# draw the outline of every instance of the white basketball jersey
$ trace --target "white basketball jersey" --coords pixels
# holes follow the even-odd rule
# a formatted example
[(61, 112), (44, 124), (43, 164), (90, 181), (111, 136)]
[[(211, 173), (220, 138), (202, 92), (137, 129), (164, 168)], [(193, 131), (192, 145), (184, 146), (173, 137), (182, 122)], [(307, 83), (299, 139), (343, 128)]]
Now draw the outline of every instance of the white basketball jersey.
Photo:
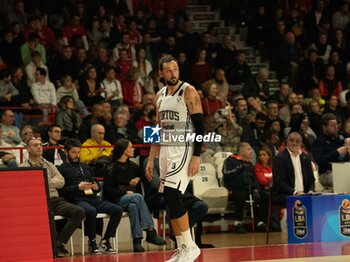
[(178, 139), (180, 135), (186, 137), (187, 134), (193, 132), (193, 127), (189, 112), (187, 106), (185, 102), (184, 95), (185, 91), (189, 84), (185, 82), (183, 82), (174, 94), (170, 95), (167, 94), (167, 85), (161, 89), (159, 97), (157, 101), (157, 105), (159, 109), (160, 122), (161, 132), (166, 134), (165, 140), (161, 141), (162, 144), (166, 144), (187, 145), (192, 144), (185, 141), (184, 140), (182, 144)]

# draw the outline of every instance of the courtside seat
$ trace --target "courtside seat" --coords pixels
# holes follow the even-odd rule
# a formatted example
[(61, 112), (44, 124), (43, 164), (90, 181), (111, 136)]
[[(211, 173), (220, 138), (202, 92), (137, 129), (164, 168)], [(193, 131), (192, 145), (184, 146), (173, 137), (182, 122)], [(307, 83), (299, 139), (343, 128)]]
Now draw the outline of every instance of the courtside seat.
[(223, 163), (225, 159), (229, 157), (231, 154), (232, 156), (232, 152), (218, 152), (214, 154), (214, 162), (217, 166), (222, 163)]
[(201, 163), (199, 169), (199, 175), (204, 175), (211, 176), (209, 175), (216, 177), (216, 170), (214, 166), (212, 164), (208, 163)]

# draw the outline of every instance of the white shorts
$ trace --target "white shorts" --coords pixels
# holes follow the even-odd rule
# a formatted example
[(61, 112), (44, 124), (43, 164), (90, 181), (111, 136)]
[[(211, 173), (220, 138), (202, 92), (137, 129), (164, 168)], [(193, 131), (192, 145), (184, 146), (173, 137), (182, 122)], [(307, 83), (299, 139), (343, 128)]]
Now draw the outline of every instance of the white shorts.
[(165, 186), (177, 189), (183, 193), (184, 193), (189, 183), (190, 179), (188, 169), (189, 165), (193, 152), (193, 146), (161, 146), (159, 159), (160, 175), (160, 182), (159, 192), (163, 194), (164, 186)]

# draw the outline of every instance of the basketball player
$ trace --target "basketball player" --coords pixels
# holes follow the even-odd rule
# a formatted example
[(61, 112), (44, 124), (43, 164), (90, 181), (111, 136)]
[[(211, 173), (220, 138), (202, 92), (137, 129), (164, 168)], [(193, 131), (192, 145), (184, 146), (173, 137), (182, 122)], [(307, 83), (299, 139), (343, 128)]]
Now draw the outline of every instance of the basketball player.
[[(193, 142), (189, 141), (175, 141), (167, 142), (161, 141), (161, 144), (152, 144), (146, 169), (146, 176), (148, 180), (152, 180), (154, 157), (159, 156), (161, 182), (158, 192), (163, 192), (170, 210), (171, 223), (175, 234), (178, 248), (174, 254), (168, 262), (173, 262), (194, 261), (200, 254), (200, 250), (192, 239), (190, 231), (188, 216), (184, 205), (181, 200), (180, 194), (184, 193), (191, 177), (197, 174), (199, 170), (200, 160), (200, 154), (202, 142), (197, 139)], [(177, 61), (172, 56), (165, 56), (159, 60), (159, 74), (165, 81), (166, 85), (157, 94), (155, 98), (156, 104), (156, 113), (157, 122), (162, 128), (162, 132), (165, 131), (165, 127), (180, 127), (184, 125), (175, 132), (179, 135), (186, 135), (187, 132), (193, 132), (197, 137), (204, 134), (203, 116), (200, 98), (194, 87), (185, 82), (179, 81), (179, 69)]]

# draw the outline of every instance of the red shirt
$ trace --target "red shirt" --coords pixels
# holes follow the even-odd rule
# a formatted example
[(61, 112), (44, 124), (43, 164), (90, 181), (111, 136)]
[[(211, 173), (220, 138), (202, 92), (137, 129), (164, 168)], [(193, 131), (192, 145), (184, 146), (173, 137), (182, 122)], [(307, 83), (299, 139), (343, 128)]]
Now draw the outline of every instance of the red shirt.
[(202, 98), (201, 100), (203, 111), (204, 116), (213, 116), (217, 110), (222, 108), (224, 107), (223, 102), (215, 98), (214, 99), (208, 98)]
[(263, 187), (269, 186), (271, 181), (272, 181), (272, 167), (268, 166), (269, 167), (266, 167), (259, 163), (256, 163), (254, 167), (254, 172), (257, 179), (260, 185)]

